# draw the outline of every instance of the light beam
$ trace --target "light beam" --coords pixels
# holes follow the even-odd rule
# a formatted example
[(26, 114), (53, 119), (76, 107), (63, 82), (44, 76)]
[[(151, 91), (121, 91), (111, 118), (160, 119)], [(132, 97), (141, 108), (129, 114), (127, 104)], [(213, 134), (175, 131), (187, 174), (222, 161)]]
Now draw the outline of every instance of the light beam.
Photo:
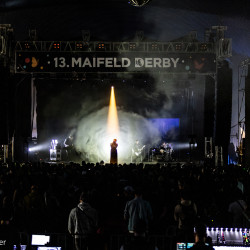
[(114, 138), (118, 139), (119, 135), (119, 124), (117, 111), (116, 104), (114, 89), (113, 85), (111, 88), (110, 101), (108, 115), (107, 128), (107, 132), (109, 139), (110, 137), (110, 143)]

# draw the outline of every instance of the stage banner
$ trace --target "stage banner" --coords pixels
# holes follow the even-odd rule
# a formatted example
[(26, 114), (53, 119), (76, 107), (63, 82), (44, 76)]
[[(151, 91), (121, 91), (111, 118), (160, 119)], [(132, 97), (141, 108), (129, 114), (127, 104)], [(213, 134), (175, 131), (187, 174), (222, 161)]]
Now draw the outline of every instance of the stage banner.
[(216, 72), (216, 57), (214, 53), (184, 53), (154, 52), (126, 52), (122, 53), (112, 52), (54, 52), (19, 52), (17, 51), (15, 55), (15, 73), (70, 73), (74, 72), (81, 73), (116, 73), (121, 72), (134, 73), (138, 72), (169, 73), (196, 73), (207, 74)]

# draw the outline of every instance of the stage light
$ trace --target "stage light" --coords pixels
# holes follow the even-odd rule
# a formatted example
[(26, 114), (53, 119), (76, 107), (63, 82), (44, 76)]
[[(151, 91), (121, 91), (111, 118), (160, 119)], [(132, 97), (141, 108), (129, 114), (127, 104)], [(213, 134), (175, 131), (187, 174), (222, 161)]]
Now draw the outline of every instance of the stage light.
[(52, 139), (51, 144), (51, 149), (56, 149), (58, 142), (58, 140), (56, 139)]
[(76, 49), (83, 49), (83, 44), (81, 43), (76, 43)]
[(50, 151), (50, 160), (53, 161), (61, 160), (61, 149), (59, 149), (57, 148), (58, 144), (58, 140), (56, 139), (52, 139), (50, 148), (49, 153)]
[(99, 51), (100, 50), (104, 50), (105, 48), (105, 44), (103, 43), (99, 43), (98, 46)]
[(208, 47), (206, 43), (202, 43), (200, 46), (200, 50), (203, 51), (207, 51)]
[(129, 50), (135, 50), (136, 46), (136, 44), (134, 43), (129, 43)]
[(158, 48), (158, 44), (154, 43), (152, 44), (151, 45), (151, 49), (154, 50), (158, 50), (159, 46)]
[(56, 42), (58, 43), (53, 43), (53, 48), (56, 49), (60, 49), (60, 43)]
[(128, 3), (129, 4), (136, 7), (141, 7), (145, 5), (151, 1), (152, 0), (129, 0)]
[(181, 51), (182, 49), (182, 44), (176, 44), (175, 47), (176, 52), (177, 51)]
[(25, 44), (24, 42), (24, 46), (26, 50), (29, 50), (30, 48), (30, 44), (26, 42)]

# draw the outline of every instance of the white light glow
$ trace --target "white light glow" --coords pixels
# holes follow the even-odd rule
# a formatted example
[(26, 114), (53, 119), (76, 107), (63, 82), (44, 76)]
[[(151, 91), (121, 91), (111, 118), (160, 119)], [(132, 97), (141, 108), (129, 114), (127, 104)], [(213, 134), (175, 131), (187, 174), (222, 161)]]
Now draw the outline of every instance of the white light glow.
[(185, 149), (189, 149), (190, 147), (190, 146), (189, 142), (185, 142), (181, 143), (175, 143), (175, 149), (179, 149), (180, 150)]
[(114, 88), (112, 85), (110, 97), (110, 101), (108, 115), (108, 119), (107, 124), (108, 122), (107, 128), (107, 132), (109, 136), (109, 141), (112, 142), (114, 138), (115, 139), (118, 139), (119, 135), (119, 123), (117, 110), (116, 106), (116, 102)]
[[(94, 113), (90, 114), (86, 116), (79, 122), (76, 135), (76, 142), (75, 140), (76, 149), (80, 152), (85, 152), (89, 154), (91, 159), (89, 160), (92, 162), (96, 162), (102, 160), (105, 162), (110, 162), (110, 144), (114, 138), (108, 134), (107, 129), (107, 119), (108, 107), (104, 107), (106, 108), (101, 109)], [(144, 145), (147, 141), (149, 145), (157, 144), (161, 140), (160, 134), (158, 130), (150, 120), (146, 119), (139, 115), (134, 113), (129, 113), (118, 109), (119, 117), (119, 124), (120, 130), (119, 134), (116, 139), (117, 139), (118, 146), (117, 150), (118, 154), (118, 163), (127, 163), (131, 162), (131, 152), (132, 146), (136, 139), (139, 139)]]
[(245, 132), (243, 128), (241, 126), (240, 128), (240, 132), (242, 140), (244, 137), (245, 139)]
[(43, 150), (48, 149), (48, 144), (46, 143), (47, 144), (42, 144), (31, 147), (29, 147), (29, 150), (28, 148), (29, 152), (34, 152)]

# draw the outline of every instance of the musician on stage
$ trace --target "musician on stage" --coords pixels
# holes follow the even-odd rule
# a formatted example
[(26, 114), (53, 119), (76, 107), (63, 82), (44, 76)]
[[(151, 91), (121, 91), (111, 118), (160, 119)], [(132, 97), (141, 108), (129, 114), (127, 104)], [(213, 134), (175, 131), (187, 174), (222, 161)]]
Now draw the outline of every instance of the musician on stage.
[(165, 143), (164, 141), (160, 146), (160, 152), (162, 152), (166, 151), (167, 145), (166, 141)]
[(141, 145), (139, 141), (140, 140), (136, 140), (132, 148), (131, 162), (136, 162), (134, 163), (142, 162), (142, 156), (143, 150), (145, 146), (146, 145), (142, 146)]
[(74, 150), (73, 137), (74, 136), (70, 135), (64, 140), (64, 146), (66, 150), (66, 156), (67, 160), (72, 160), (74, 154)]
[(111, 148), (110, 163), (115, 164), (117, 164), (118, 160), (117, 162), (117, 149), (118, 145), (117, 143), (117, 139), (114, 139), (112, 143), (110, 144)]
[(172, 154), (173, 150), (171, 144), (169, 143), (163, 142), (160, 147), (160, 151), (162, 155), (162, 159), (165, 161), (168, 161), (172, 160)]

